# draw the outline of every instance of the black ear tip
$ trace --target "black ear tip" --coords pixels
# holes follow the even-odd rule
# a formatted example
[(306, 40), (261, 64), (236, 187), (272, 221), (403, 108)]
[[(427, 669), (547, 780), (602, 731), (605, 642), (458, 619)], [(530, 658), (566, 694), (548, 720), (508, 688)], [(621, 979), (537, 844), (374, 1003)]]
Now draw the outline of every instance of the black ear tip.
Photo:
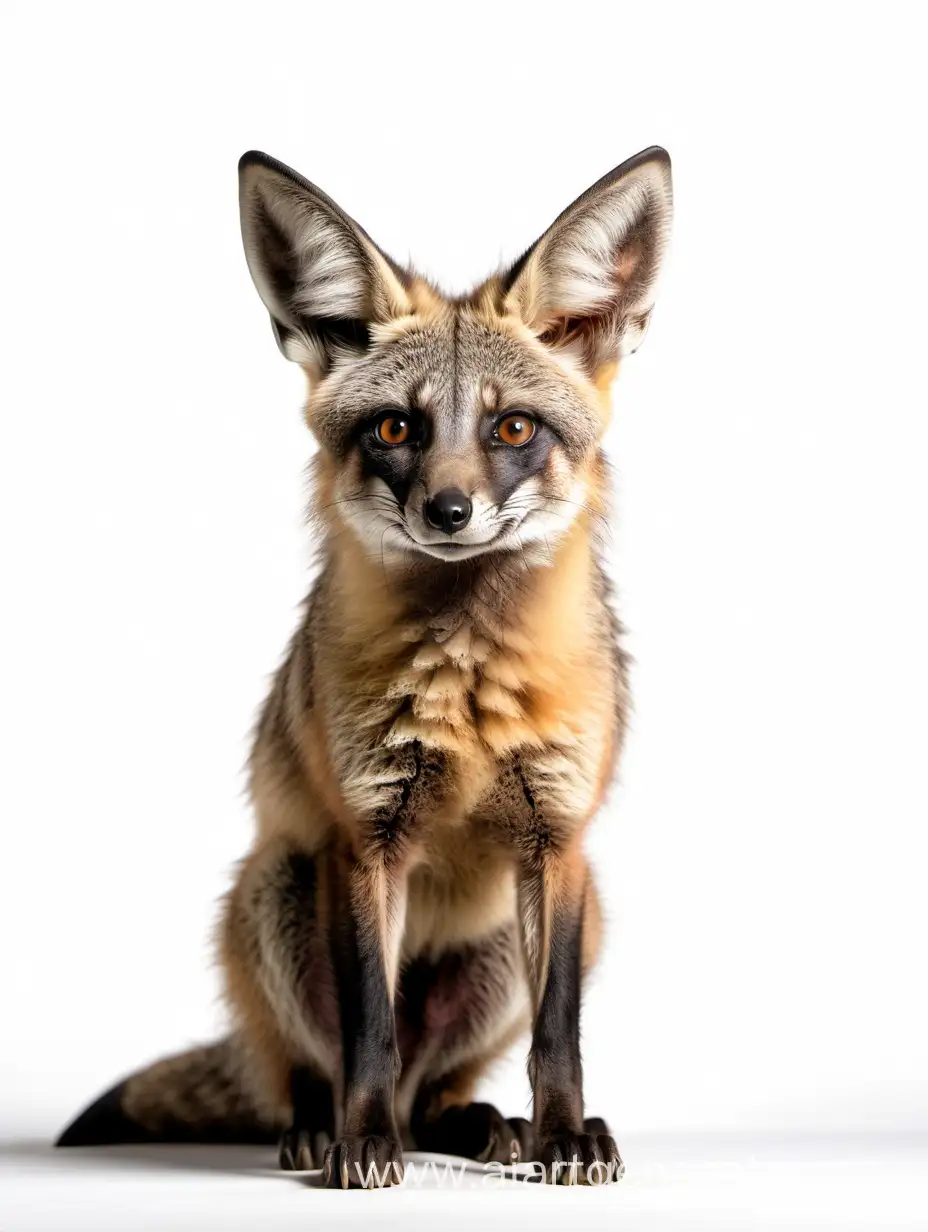
[(267, 166), (272, 165), (273, 161), (270, 156), (259, 150), (253, 149), (244, 153), (239, 160), (238, 165), (239, 174), (253, 166)]
[(661, 168), (661, 177), (669, 188), (671, 177), (671, 161), (668, 152), (662, 147), (655, 145), (642, 150), (614, 168), (593, 185), (578, 201), (586, 199), (605, 189), (610, 188), (630, 174), (648, 166)]
[(667, 150), (661, 146), (655, 145), (646, 148), (628, 160), (626, 166), (631, 167), (639, 166), (649, 163), (659, 163), (669, 170), (671, 166), (671, 159)]
[(260, 150), (250, 150), (241, 156), (238, 165), (240, 185), (265, 181), (271, 184), (282, 179), (309, 191), (319, 194), (319, 190), (315, 188), (292, 168), (279, 160)]

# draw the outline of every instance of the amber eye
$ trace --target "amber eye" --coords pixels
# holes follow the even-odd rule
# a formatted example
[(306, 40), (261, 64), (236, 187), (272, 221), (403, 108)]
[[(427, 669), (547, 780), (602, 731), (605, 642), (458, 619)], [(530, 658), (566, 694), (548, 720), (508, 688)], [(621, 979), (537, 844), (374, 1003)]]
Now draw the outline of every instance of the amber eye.
[(514, 413), (506, 416), (498, 422), (495, 431), (496, 437), (505, 444), (517, 447), (527, 444), (535, 434), (536, 428), (535, 420), (526, 415)]
[(406, 443), (412, 438), (412, 428), (410, 420), (404, 416), (398, 414), (385, 417), (378, 422), (376, 429), (376, 434), (380, 441), (388, 445), (394, 446)]

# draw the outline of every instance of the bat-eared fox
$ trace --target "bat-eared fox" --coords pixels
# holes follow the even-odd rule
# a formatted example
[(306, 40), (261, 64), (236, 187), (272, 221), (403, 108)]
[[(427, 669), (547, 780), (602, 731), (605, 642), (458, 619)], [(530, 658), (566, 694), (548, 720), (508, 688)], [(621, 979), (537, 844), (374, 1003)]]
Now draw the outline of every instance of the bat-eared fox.
[[(284, 356), (303, 367), (310, 383), (305, 416), (318, 445), (312, 465), (319, 571), (257, 724), (249, 770), (257, 836), (224, 903), (217, 941), (232, 1025), (227, 1039), (161, 1061), (129, 1077), (88, 1108), (61, 1136), (60, 1145), (161, 1141), (278, 1143), (284, 1169), (320, 1169), (330, 1187), (374, 1186), (401, 1180), (404, 1148), (451, 1153), (486, 1162), (538, 1161), (554, 1179), (596, 1182), (623, 1172), (616, 1144), (602, 1119), (585, 1117), (579, 1032), (581, 988), (601, 945), (601, 913), (582, 839), (614, 775), (628, 708), (626, 667), (599, 549), (610, 484), (600, 444), (610, 416), (610, 388), (622, 357), (636, 349), (647, 329), (672, 216), (669, 156), (656, 146), (622, 164), (581, 195), (517, 261), (461, 298), (450, 298), (390, 258), (326, 194), (273, 158), (252, 151), (239, 162), (241, 221), (248, 266)], [(524, 1035), (528, 1038), (533, 1118), (508, 1118), (473, 1095), (486, 1069)]]

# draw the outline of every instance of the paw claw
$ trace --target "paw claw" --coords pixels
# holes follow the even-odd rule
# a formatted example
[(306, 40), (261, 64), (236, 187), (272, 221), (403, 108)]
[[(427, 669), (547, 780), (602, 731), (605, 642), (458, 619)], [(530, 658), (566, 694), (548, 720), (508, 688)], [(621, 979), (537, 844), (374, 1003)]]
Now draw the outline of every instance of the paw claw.
[(383, 1135), (345, 1136), (332, 1143), (325, 1152), (324, 1177), (326, 1186), (332, 1188), (379, 1188), (401, 1183), (404, 1173), (401, 1145), (396, 1137)]
[(607, 1133), (596, 1133), (584, 1132), (578, 1134), (568, 1133), (553, 1134), (542, 1146), (540, 1160), (544, 1169), (546, 1183), (571, 1185), (583, 1184), (596, 1186), (618, 1180), (624, 1173), (624, 1166), (613, 1138)]
[(289, 1171), (309, 1171), (317, 1168), (317, 1159), (322, 1158), (314, 1153), (311, 1141), (311, 1135), (309, 1130), (291, 1128), (282, 1134), (279, 1147), (279, 1163), (282, 1170)]

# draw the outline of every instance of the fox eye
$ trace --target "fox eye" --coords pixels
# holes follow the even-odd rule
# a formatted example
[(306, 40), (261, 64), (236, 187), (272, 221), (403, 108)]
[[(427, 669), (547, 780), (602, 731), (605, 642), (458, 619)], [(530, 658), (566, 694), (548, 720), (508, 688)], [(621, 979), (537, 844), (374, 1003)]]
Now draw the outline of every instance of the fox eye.
[(391, 446), (396, 446), (408, 443), (413, 439), (413, 426), (410, 417), (397, 413), (391, 413), (380, 418), (375, 427), (375, 435), (381, 443)]
[(515, 447), (519, 447), (528, 443), (536, 433), (536, 423), (530, 416), (519, 413), (512, 413), (499, 420), (494, 431), (494, 436), (504, 444)]

